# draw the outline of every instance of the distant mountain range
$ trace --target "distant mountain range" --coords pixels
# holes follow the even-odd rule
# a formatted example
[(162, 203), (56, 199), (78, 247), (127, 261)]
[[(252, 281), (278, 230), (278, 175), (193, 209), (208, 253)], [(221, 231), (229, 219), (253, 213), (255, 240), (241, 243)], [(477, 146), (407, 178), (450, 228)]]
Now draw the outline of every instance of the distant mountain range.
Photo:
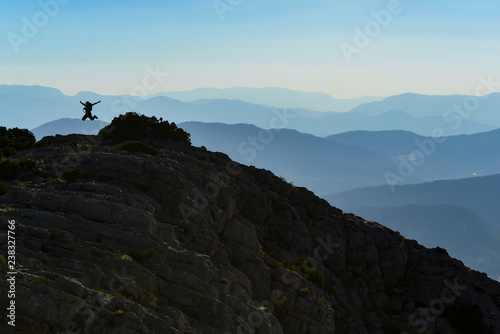
[[(191, 133), (194, 145), (204, 145), (208, 148), (224, 152), (240, 162), (270, 169), (293, 180), (299, 184), (306, 186), (321, 195), (335, 193), (334, 189), (348, 189), (387, 184), (386, 173), (399, 176), (402, 161), (411, 166), (415, 162), (415, 151), (423, 149), (422, 155), (424, 159), (420, 165), (413, 167), (411, 175), (402, 178), (401, 184), (411, 184), (427, 182), (442, 179), (451, 179), (500, 174), (500, 157), (491, 152), (500, 152), (500, 130), (477, 134), (440, 138), (438, 144), (434, 138), (420, 136), (413, 133), (401, 131), (360, 132), (350, 132), (324, 138), (315, 137), (288, 130), (274, 131), (272, 140), (264, 136), (265, 146), (258, 142), (251, 147), (249, 138), (258, 137), (259, 133), (266, 134), (263, 129), (242, 125), (209, 124), (196, 122), (180, 123), (179, 125)], [(246, 161), (252, 150), (256, 153), (253, 161)], [(343, 149), (334, 151), (327, 141), (333, 141), (335, 147)], [(354, 152), (359, 155), (354, 159)]]
[(457, 95), (445, 96), (432, 96), (408, 93), (389, 97), (382, 100), (363, 104), (352, 109), (351, 112), (359, 113), (368, 116), (376, 116), (392, 110), (400, 110), (405, 112), (411, 116), (437, 116), (442, 118), (448, 123), (448, 127), (459, 127), (455, 130), (460, 132), (461, 122), (464, 120), (493, 125), (500, 128), (500, 93), (494, 93), (484, 96), (479, 99), (474, 96)]
[(353, 211), (360, 207), (377, 207), (381, 208), (396, 207), (408, 205), (442, 205), (447, 204), (473, 210), (488, 224), (494, 228), (500, 230), (500, 207), (497, 202), (500, 197), (500, 174), (488, 176), (452, 180), (443, 180), (419, 184), (396, 186), (394, 192), (387, 186), (381, 186), (357, 189), (326, 196), (325, 197), (329, 202), (344, 210)]
[(65, 118), (46, 123), (31, 130), (35, 137), (39, 140), (46, 136), (49, 136), (58, 134), (62, 135), (73, 134), (83, 134), (94, 135), (98, 133), (100, 129), (101, 129), (110, 123), (98, 120), (83, 122), (79, 119), (73, 119)]
[[(327, 126), (330, 135), (351, 131), (365, 130), (370, 131), (401, 130), (413, 132), (425, 136), (433, 136), (437, 129), (442, 129), (441, 135), (446, 136), (461, 134), (471, 134), (495, 130), (497, 126), (462, 120), (461, 126), (457, 129), (453, 129), (451, 124), (447, 122), (440, 116), (410, 116), (405, 111), (399, 110), (390, 110), (383, 113), (372, 116), (366, 116), (362, 114), (354, 112), (331, 114), (322, 119), (321, 122), (316, 122), (315, 126), (322, 128)], [(312, 133), (308, 123), (303, 125), (305, 132)], [(323, 129), (323, 133), (328, 132)]]
[(197, 100), (214, 99), (219, 99), (238, 100), (281, 108), (298, 108), (322, 111), (346, 112), (361, 104), (377, 101), (384, 99), (383, 97), (365, 97), (354, 99), (335, 99), (326, 93), (318, 92), (306, 92), (274, 87), (257, 88), (241, 87), (226, 88), (228, 89), (206, 88), (201, 88), (188, 91), (167, 92), (154, 95), (152, 96), (165, 96), (186, 102), (192, 102)]
[[(373, 131), (402, 129), (416, 133), (431, 134), (435, 128), (446, 125), (442, 119), (436, 116), (418, 117), (412, 117), (401, 111), (392, 111), (376, 116), (366, 116), (356, 113), (338, 113), (313, 111), (301, 109), (281, 109), (234, 100), (206, 100), (193, 103), (185, 103), (165, 97), (156, 97), (140, 103), (136, 111), (148, 115), (161, 115), (165, 118), (179, 123), (193, 120), (203, 122), (233, 124), (243, 123), (250, 124), (266, 129), (273, 128), (287, 128), (321, 137), (359, 129)], [(464, 121), (460, 133), (474, 133), (493, 130), (497, 127), (472, 122)]]
[[(454, 129), (455, 123), (446, 122), (441, 115), (418, 116), (409, 114), (405, 109), (378, 108), (380, 113), (366, 115), (358, 110), (367, 104), (358, 105), (352, 112), (324, 112), (301, 108), (282, 108), (230, 99), (203, 99), (190, 102), (185, 102), (164, 96), (151, 97), (146, 99), (128, 96), (103, 96), (90, 92), (82, 92), (74, 96), (67, 96), (55, 89), (37, 86), (5, 86), (0, 86), (0, 101), (2, 117), (2, 125), (9, 127), (17, 126), (31, 129), (48, 122), (62, 118), (76, 118), (82, 115), (80, 101), (103, 101), (93, 109), (102, 121), (110, 122), (114, 117), (129, 111), (136, 111), (150, 116), (154, 115), (178, 123), (190, 121), (215, 122), (230, 124), (247, 123), (263, 128), (288, 128), (322, 137), (354, 130), (405, 130), (428, 136), (437, 128), (443, 129), (444, 135), (467, 134), (489, 131), (498, 127), (494, 124), (474, 122), (470, 120), (461, 120), (460, 126)], [(298, 92), (271, 88), (250, 90), (255, 96), (260, 91), (262, 98), (257, 101), (266, 102), (262, 99), (278, 100), (285, 94), (292, 104), (299, 105), (298, 101), (303, 100), (306, 104), (315, 99), (333, 101), (327, 94)], [(203, 96), (211, 90), (203, 90), (193, 95)], [(348, 102), (352, 103), (364, 103), (366, 99)], [(226, 95), (233, 90), (224, 90)], [(285, 100), (283, 105), (288, 105), (289, 101)], [(237, 94), (242, 89), (234, 89)], [(187, 92), (183, 98), (190, 96)], [(383, 101), (367, 103), (382, 103)]]
[(386, 154), (358, 147), (352, 147), (337, 142), (287, 129), (268, 131), (251, 125), (243, 124), (230, 125), (218, 123), (187, 122), (178, 125), (190, 133), (193, 144), (199, 146), (203, 145), (211, 150), (224, 152), (233, 159), (242, 163), (272, 170), (275, 174), (284, 176), (297, 185), (307, 187), (319, 194), (325, 194), (334, 190), (342, 190), (379, 184), (384, 183), (383, 172), (391, 165), (392, 161)]
[[(382, 131), (378, 132), (358, 131), (344, 133), (327, 137), (327, 138), (343, 144), (355, 146), (388, 154), (394, 161), (394, 165), (400, 166), (402, 159), (407, 162), (412, 161), (414, 171), (412, 175), (420, 179), (430, 181), (440, 179), (454, 179), (495, 174), (500, 173), (500, 155), (493, 152), (500, 152), (500, 129), (471, 135), (452, 136), (439, 139), (421, 136), (414, 133), (402, 131)], [(418, 159), (418, 162), (411, 159)]]

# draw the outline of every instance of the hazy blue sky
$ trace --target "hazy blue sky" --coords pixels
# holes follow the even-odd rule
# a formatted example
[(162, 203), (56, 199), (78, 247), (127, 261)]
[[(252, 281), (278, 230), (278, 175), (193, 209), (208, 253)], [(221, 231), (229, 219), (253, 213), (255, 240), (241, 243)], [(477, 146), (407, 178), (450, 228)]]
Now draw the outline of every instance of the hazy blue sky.
[[(500, 81), (499, 1), (462, 1), (400, 0), (397, 12), (384, 17), (383, 24), (377, 23), (371, 11), (378, 12), (396, 4), (392, 1), (265, 0), (178, 0), (120, 0), (102, 1), (50, 0), (34, 1), (0, 1), (0, 84), (35, 84), (54, 87), (72, 95), (85, 89), (104, 94), (130, 94), (148, 75), (147, 68), (158, 68), (170, 74), (156, 86), (152, 80), (147, 81), (150, 93), (208, 87), (222, 88), (236, 86), (264, 87), (272, 86), (309, 91), (323, 91), (338, 99), (365, 96), (385, 96), (408, 92), (428, 94), (473, 94), (480, 75), (492, 75)], [(364, 31), (367, 24), (372, 28), (370, 45), (355, 44), (356, 28)], [(342, 42), (358, 48), (348, 62), (341, 49)], [(215, 3), (220, 6), (219, 13), (215, 8)]]

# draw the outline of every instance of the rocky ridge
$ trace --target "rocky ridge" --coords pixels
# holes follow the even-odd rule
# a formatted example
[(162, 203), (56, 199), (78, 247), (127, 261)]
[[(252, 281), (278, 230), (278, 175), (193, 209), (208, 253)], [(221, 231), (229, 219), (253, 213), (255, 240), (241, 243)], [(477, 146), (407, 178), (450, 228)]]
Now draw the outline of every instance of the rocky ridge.
[[(71, 135), (46, 138), (48, 146), (18, 153), (15, 158), (36, 159), (35, 169), (6, 182), (11, 189), (0, 197), (1, 254), (7, 254), (7, 228), (9, 219), (16, 222), (16, 331), (22, 333), (358, 333), (458, 333), (462, 313), (477, 315), (465, 325), (476, 326), (474, 333), (500, 333), (500, 283), (465, 267), (461, 261), (449, 257), (444, 249), (428, 249), (379, 224), (340, 211), (304, 188), (295, 187), (268, 171), (235, 163), (223, 154), (171, 141), (153, 144), (160, 149), (159, 155), (123, 154), (110, 145), (96, 144), (96, 137)], [(62, 170), (72, 164), (84, 173), (73, 181), (63, 180)], [(1, 291), (8, 291), (5, 256), (0, 279)], [(8, 318), (1, 317), (0, 331), (12, 331)], [(2, 298), (2, 310), (7, 309), (6, 298)]]

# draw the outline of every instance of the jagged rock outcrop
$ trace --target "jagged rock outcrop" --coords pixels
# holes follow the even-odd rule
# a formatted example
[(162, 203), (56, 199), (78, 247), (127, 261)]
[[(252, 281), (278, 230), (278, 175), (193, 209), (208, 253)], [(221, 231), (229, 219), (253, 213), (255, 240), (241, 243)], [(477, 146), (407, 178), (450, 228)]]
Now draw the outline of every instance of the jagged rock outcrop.
[[(308, 191), (285, 182), (268, 171), (233, 163), (226, 155), (170, 141), (162, 142), (160, 153), (154, 157), (144, 154), (121, 154), (112, 146), (94, 145), (96, 137), (68, 136), (47, 139), (49, 146), (19, 153), (17, 157), (37, 159), (35, 170), (5, 183), (11, 188), (7, 194), (0, 196), (1, 254), (7, 254), (7, 221), (16, 221), (16, 330), (23, 333), (309, 333), (457, 333), (457, 315), (473, 310), (478, 317), (467, 320), (487, 333), (500, 333), (500, 283), (467, 268), (460, 261), (450, 258), (443, 249), (427, 249), (378, 224), (342, 212)], [(72, 164), (82, 170), (83, 176), (72, 182), (62, 180), (60, 171)], [(1, 270), (0, 285), (2, 291), (8, 290), (6, 270)], [(2, 332), (12, 329), (3, 316), (0, 326)]]

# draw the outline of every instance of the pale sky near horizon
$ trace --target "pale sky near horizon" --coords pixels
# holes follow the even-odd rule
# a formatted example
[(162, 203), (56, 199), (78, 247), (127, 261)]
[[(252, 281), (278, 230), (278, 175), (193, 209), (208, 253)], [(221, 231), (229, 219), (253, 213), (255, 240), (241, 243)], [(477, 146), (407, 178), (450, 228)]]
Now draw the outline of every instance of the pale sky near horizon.
[[(363, 96), (387, 96), (410, 92), (433, 95), (473, 94), (479, 82), (478, 77), (491, 75), (500, 81), (500, 44), (498, 40), (500, 3), (491, 1), (480, 2), (462, 1), (401, 0), (394, 14), (387, 10), (399, 1), (257, 0), (195, 0), (189, 1), (145, 0), (78, 1), (74, 0), (0, 1), (0, 84), (42, 85), (57, 88), (67, 95), (74, 95), (80, 91), (92, 91), (102, 94), (132, 94), (137, 86), (142, 86), (146, 77), (147, 93), (186, 90), (203, 87), (282, 87), (296, 90), (325, 92), (336, 98), (355, 98)], [(356, 27), (365, 32), (367, 25), (372, 28), (369, 45), (355, 44)], [(341, 43), (347, 43), (357, 48), (349, 63), (341, 50)], [(148, 69), (159, 68), (162, 73), (169, 73), (168, 77), (161, 75), (158, 83), (148, 77)], [(390, 16), (381, 16), (382, 24), (376, 21), (372, 13), (389, 12)]]

